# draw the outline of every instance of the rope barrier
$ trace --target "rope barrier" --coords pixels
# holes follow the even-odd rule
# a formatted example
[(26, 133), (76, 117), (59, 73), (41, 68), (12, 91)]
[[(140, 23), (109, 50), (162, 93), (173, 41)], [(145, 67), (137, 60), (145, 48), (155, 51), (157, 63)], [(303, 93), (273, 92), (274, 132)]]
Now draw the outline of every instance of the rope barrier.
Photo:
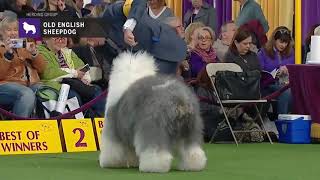
[[(101, 93), (101, 94), (90, 101), (86, 103), (79, 108), (64, 114), (62, 114), (58, 116), (47, 118), (50, 119), (59, 120), (63, 119), (67, 119), (72, 117), (76, 114), (84, 111), (88, 109), (95, 104), (100, 100), (107, 97), (107, 92), (106, 90)], [(15, 114), (4, 109), (0, 108), (0, 114), (4, 114), (3, 115), (12, 119), (19, 120), (37, 120), (40, 118), (28, 118), (19, 116)]]
[[(64, 114), (62, 114), (58, 116), (47, 118), (49, 119), (53, 119), (57, 120), (66, 119), (73, 117), (76, 114), (84, 111), (88, 109), (93, 105), (103, 98), (106, 98), (107, 94), (107, 92), (105, 89), (100, 95), (88, 102), (83, 105), (79, 108)], [(0, 108), (0, 114), (4, 114), (3, 115), (12, 119), (19, 120), (36, 120), (39, 118), (29, 118), (18, 116), (15, 114), (4, 109)], [(262, 99), (270, 101), (271, 100), (276, 98), (289, 88), (289, 85), (286, 85), (279, 90), (269, 95), (262, 98)], [(198, 96), (199, 101), (206, 102), (206, 103), (218, 105), (217, 103), (206, 97), (202, 96)]]

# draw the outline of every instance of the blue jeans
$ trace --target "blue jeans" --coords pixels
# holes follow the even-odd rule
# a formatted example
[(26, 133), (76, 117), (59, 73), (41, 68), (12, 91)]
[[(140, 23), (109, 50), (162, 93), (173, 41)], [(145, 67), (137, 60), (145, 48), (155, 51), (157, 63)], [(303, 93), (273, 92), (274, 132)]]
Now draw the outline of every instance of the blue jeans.
[(29, 87), (19, 84), (15, 83), (7, 83), (5, 84), (1, 84), (0, 87), (0, 104), (4, 106), (9, 106), (12, 110), (13, 113), (19, 116), (24, 117), (30, 117), (31, 114), (35, 107), (36, 100), (35, 93), (37, 89), (42, 85), (40, 84), (36, 84), (32, 85)]
[[(288, 89), (287, 90), (283, 92), (279, 97), (278, 95), (277, 102), (277, 113), (280, 114), (288, 114), (291, 110), (292, 98), (291, 91), (292, 90)], [(262, 91), (263, 96), (268, 95), (281, 89), (283, 86), (278, 83), (275, 83), (270, 85), (264, 89)]]

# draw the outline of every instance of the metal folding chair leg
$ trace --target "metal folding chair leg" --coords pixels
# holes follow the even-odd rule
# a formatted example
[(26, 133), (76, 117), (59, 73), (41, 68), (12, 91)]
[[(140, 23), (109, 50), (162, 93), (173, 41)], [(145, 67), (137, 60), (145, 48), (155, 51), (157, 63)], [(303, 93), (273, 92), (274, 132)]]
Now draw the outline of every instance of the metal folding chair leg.
[(266, 134), (270, 143), (270, 144), (274, 144), (273, 143), (269, 134), (266, 130), (265, 127), (263, 120), (263, 119), (257, 106), (257, 104), (254, 105), (257, 112), (258, 119), (260, 120), (261, 124), (263, 130)]

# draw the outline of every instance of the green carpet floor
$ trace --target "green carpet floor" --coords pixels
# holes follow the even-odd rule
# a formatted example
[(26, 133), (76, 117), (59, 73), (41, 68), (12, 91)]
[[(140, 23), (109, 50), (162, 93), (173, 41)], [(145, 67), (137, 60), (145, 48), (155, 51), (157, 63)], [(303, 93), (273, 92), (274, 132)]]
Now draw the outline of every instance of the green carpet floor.
[(167, 174), (145, 174), (141, 173), (136, 169), (103, 169), (99, 168), (97, 158), (99, 153), (95, 152), (36, 155), (26, 155), (0, 156), (0, 180), (101, 180), (136, 180), (140, 179), (165, 180), (174, 180), (178, 179), (189, 180), (207, 179), (214, 180), (320, 180), (320, 145), (299, 145), (277, 144), (272, 145), (268, 144), (240, 144), (238, 148), (232, 144), (212, 144), (204, 146), (208, 157), (208, 166), (203, 172), (182, 172), (174, 170)]

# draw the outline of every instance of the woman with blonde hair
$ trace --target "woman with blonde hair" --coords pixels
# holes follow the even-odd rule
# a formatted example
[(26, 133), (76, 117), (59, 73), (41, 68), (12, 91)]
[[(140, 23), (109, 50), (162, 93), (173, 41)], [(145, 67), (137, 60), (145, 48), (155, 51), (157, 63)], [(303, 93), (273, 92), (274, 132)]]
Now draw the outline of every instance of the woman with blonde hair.
[(197, 31), (200, 27), (201, 28), (205, 26), (202, 22), (196, 22), (192, 23), (186, 28), (185, 33), (185, 40), (187, 44), (188, 48), (188, 50), (190, 50), (194, 48), (195, 47), (197, 36), (196, 38)]
[(216, 53), (212, 46), (213, 46), (214, 41), (215, 37), (214, 31), (209, 27), (201, 27), (197, 32), (196, 38), (197, 38), (195, 47), (191, 52), (190, 62), (191, 70), (191, 77), (193, 78), (197, 77), (198, 73), (207, 65), (205, 64), (217, 62), (216, 55)]

